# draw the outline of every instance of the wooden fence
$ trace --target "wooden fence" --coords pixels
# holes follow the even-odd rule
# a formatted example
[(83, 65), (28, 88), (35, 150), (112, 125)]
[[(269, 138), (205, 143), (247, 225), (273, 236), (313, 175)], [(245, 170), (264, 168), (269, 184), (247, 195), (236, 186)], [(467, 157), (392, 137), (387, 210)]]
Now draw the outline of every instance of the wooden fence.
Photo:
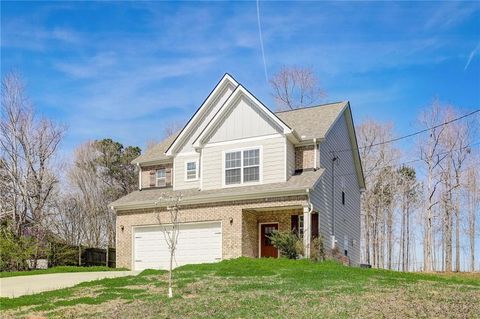
[[(85, 248), (82, 252), (82, 266), (106, 266), (107, 256), (107, 250), (99, 248)], [(109, 248), (108, 253), (108, 267), (115, 268), (116, 264), (116, 250), (113, 248)]]

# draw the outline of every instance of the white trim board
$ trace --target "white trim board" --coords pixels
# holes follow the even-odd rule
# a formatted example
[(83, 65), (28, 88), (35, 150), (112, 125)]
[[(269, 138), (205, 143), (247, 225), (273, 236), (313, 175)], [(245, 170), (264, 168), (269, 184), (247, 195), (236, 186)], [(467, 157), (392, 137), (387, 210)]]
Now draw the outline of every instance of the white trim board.
[(206, 99), (197, 110), (193, 116), (188, 122), (177, 137), (164, 153), (168, 156), (173, 155), (173, 151), (177, 146), (177, 144), (181, 142), (187, 133), (194, 124), (195, 126), (197, 119), (203, 114), (201, 114), (204, 108), (217, 98), (219, 92), (223, 90), (228, 83), (232, 84), (234, 87), (238, 86), (238, 82), (231, 76), (227, 72), (213, 89)]
[(255, 107), (262, 112), (273, 121), (278, 128), (281, 129), (283, 134), (293, 134), (293, 130), (289, 127), (282, 121), (272, 112), (267, 108), (247, 90), (243, 86), (239, 85), (237, 87), (224, 103), (220, 109), (215, 115), (196, 139), (192, 145), (196, 148), (201, 148), (204, 144), (204, 139), (208, 138), (214, 130), (226, 115), (229, 111), (235, 104), (238, 100), (244, 97), (251, 101), (254, 107)]

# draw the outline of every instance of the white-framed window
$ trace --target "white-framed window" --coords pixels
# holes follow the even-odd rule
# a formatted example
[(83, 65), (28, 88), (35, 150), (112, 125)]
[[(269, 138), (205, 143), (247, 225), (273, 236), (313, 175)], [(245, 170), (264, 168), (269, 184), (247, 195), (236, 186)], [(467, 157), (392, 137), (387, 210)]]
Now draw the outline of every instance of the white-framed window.
[(166, 172), (165, 168), (161, 168), (156, 170), (156, 186), (159, 187), (165, 187), (166, 185)]
[(188, 181), (197, 180), (198, 178), (198, 161), (187, 161), (185, 164), (185, 180)]
[(225, 185), (230, 185), (247, 183), (260, 181), (260, 151), (259, 147), (254, 149), (251, 149), (227, 152), (225, 154), (225, 168), (224, 177)]

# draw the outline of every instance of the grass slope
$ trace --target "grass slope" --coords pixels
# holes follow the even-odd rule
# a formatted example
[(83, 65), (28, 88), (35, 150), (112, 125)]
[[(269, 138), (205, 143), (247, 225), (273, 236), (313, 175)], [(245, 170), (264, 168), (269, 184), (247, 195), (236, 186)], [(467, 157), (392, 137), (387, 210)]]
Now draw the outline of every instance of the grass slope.
[(59, 267), (54, 267), (46, 269), (39, 269), (27, 271), (4, 272), (0, 272), (0, 278), (12, 277), (19, 276), (25, 276), (34, 275), (56, 273), (82, 272), (88, 272), (111, 271), (116, 271), (127, 270), (123, 268), (111, 268), (103, 266), (82, 267), (74, 266), (57, 266)]
[(173, 299), (166, 298), (166, 272), (149, 270), (137, 276), (108, 279), (84, 283), (71, 288), (11, 299), (0, 299), (0, 309), (4, 317), (41, 316), (56, 318), (231, 318), (272, 317), (281, 318), (349, 318), (353, 317), (370, 318), (386, 317), (393, 318), (423, 317), (448, 318), (480, 318), (480, 276), (443, 276), (392, 272), (388, 271), (345, 267), (332, 262), (314, 263), (306, 260), (296, 261), (281, 259), (256, 259), (241, 258), (213, 264), (191, 265), (180, 267), (174, 273), (176, 285)]

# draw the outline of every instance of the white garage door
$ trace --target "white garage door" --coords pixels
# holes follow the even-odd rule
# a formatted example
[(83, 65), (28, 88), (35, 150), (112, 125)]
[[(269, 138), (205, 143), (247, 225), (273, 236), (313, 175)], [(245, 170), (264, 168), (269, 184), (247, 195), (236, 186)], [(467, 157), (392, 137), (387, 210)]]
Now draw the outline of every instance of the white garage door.
[[(185, 264), (204, 263), (220, 261), (222, 256), (222, 243), (221, 222), (210, 222), (208, 223), (202, 223), (182, 224), (179, 229), (179, 233), (175, 259), (174, 260), (174, 267), (180, 266)], [(153, 269), (168, 269), (170, 258), (169, 252), (161, 226), (152, 226), (150, 227), (139, 227), (134, 230), (134, 270)]]

